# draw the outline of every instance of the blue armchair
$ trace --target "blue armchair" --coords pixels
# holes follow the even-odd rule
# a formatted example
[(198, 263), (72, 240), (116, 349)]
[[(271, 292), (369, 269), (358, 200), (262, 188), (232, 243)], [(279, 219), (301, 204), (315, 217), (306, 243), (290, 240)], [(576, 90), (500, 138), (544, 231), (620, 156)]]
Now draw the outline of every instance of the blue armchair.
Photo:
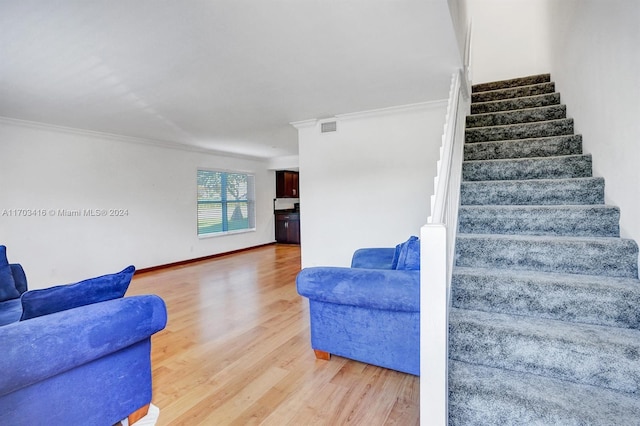
[(150, 404), (152, 391), (150, 354), (151, 336), (165, 327), (167, 318), (166, 307), (162, 299), (154, 295), (147, 295), (122, 298), (134, 271), (132, 266), (118, 273), (95, 278), (71, 285), (52, 287), (48, 289), (28, 291), (26, 277), (20, 265), (9, 265), (6, 260), (5, 247), (0, 245), (0, 286), (4, 300), (0, 304), (0, 425), (112, 425), (125, 418), (132, 422), (144, 415)]
[(377, 248), (359, 249), (353, 254), (351, 268), (335, 267), (312, 267), (303, 269), (297, 276), (297, 289), (299, 294), (309, 299), (310, 313), (311, 345), (319, 359), (328, 359), (333, 354), (363, 362), (419, 376), (420, 330), (420, 293), (419, 242), (413, 237), (395, 248)]

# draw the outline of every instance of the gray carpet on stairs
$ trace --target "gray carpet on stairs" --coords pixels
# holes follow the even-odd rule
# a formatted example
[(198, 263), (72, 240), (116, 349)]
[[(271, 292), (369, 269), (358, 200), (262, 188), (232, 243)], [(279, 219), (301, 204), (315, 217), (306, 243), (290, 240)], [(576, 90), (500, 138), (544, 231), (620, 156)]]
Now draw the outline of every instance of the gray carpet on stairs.
[(553, 93), (555, 92), (555, 85), (552, 81), (547, 83), (539, 83), (507, 89), (502, 89), (490, 91), (472, 93), (472, 103), (482, 102), (486, 102), (532, 96)]
[(566, 105), (553, 105), (531, 108), (473, 115), (467, 116), (466, 121), (467, 128), (507, 125), (562, 119), (566, 118)]
[(582, 152), (582, 135), (575, 135), (573, 119), (568, 117), (549, 74), (543, 74), (473, 86), (471, 114), (467, 119), (456, 253), (451, 292), (452, 306), (449, 317), (449, 424), (458, 425), (640, 425), (640, 282), (638, 278), (638, 246), (634, 240), (620, 238), (618, 207), (604, 204), (604, 178), (592, 176), (592, 157)]
[(620, 216), (618, 207), (603, 205), (565, 205), (561, 206), (539, 205), (530, 206), (512, 205), (484, 205), (480, 206), (460, 206), (458, 232), (465, 234), (506, 234), (575, 236), (619, 237), (619, 220)]
[(569, 135), (574, 133), (574, 123), (572, 118), (562, 118), (549, 121), (537, 122), (531, 122), (520, 124), (500, 125), (496, 126), (476, 127), (467, 129), (465, 139), (466, 143), (520, 139), (564, 135)]
[(554, 272), (634, 278), (638, 276), (637, 262), (638, 246), (633, 240), (619, 238), (513, 235), (496, 234), (458, 234), (456, 245), (456, 265), (468, 267), (486, 267), (517, 270), (532, 270), (544, 272)]
[(456, 267), (452, 280), (452, 305), (458, 308), (552, 319), (573, 322), (623, 328), (640, 329), (640, 286), (636, 278), (594, 276), (590, 275), (551, 273), (544, 273), (536, 271), (514, 271), (506, 269)]
[(592, 177), (592, 160), (590, 155), (566, 155), (564, 156), (505, 159), (493, 159), (478, 161), (464, 161), (462, 167), (462, 173), (464, 181), (509, 180), (542, 179), (558, 179), (584, 177)]
[(501, 313), (476, 311), (452, 308), (449, 335), (450, 359), (518, 371), (633, 393), (637, 393), (640, 382), (640, 333), (636, 330), (575, 323), (549, 319), (533, 318)]
[(476, 104), (471, 105), (471, 114), (479, 114), (495, 112), (530, 108), (560, 104), (561, 99), (559, 93), (549, 93), (545, 94), (524, 97), (474, 103)]
[(526, 180), (494, 181), (467, 181), (461, 183), (461, 192), (460, 196), (462, 205), (482, 205), (486, 204), (509, 205), (529, 205), (542, 204), (547, 205), (570, 204), (604, 204), (604, 179), (597, 177), (576, 179), (548, 179)]
[(611, 426), (630, 426), (640, 424), (640, 406), (636, 395), (594, 386), (579, 384), (547, 377), (455, 361), (449, 361), (449, 424), (483, 426), (493, 425), (506, 426), (542, 425), (557, 426), (583, 426), (588, 425)]
[(530, 157), (545, 157), (565, 155), (576, 155), (582, 153), (582, 139), (581, 135), (563, 135), (561, 136), (556, 136), (518, 140), (497, 141), (466, 144), (464, 148), (464, 158), (466, 161), (479, 160), (523, 158)]

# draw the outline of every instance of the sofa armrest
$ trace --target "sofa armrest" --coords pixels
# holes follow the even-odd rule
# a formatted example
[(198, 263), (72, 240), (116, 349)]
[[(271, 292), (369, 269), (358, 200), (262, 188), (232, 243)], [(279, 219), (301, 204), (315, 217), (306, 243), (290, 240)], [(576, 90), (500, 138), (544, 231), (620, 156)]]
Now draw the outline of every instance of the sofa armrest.
[(352, 258), (351, 267), (354, 268), (381, 269), (391, 269), (396, 248), (363, 248), (355, 251)]
[(298, 275), (296, 281), (298, 293), (303, 296), (315, 301), (375, 309), (411, 312), (420, 312), (420, 271), (410, 270), (359, 269), (336, 267), (311, 267), (303, 269)]
[(154, 295), (145, 295), (117, 299), (84, 306), (7, 325), (0, 328), (0, 344), (4, 350), (0, 360), (0, 396), (28, 386), (115, 352), (146, 339), (166, 326), (166, 307), (162, 299)]

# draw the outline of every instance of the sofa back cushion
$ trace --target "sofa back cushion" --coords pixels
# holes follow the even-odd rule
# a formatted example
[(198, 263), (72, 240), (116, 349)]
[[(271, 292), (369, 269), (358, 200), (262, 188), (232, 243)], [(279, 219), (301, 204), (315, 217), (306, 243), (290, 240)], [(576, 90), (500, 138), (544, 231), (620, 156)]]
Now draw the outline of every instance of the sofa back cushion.
[(395, 270), (420, 270), (420, 242), (418, 236), (411, 236), (408, 240), (398, 245), (396, 248), (397, 261), (394, 255)]
[(129, 285), (135, 271), (135, 266), (129, 266), (118, 273), (105, 275), (81, 281), (75, 284), (63, 285), (43, 289), (27, 291), (21, 296), (22, 310), (21, 321), (86, 305), (123, 297)]
[(0, 244), (0, 302), (18, 298), (20, 294), (16, 287), (12, 271), (6, 256), (6, 246)]

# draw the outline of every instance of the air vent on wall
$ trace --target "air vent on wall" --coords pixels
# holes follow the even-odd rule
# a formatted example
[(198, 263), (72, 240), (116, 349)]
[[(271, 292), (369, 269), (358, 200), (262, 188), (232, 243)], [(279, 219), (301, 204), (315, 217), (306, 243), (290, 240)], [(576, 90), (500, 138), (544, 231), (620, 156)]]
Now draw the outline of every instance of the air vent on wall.
[(337, 130), (337, 122), (335, 121), (331, 121), (329, 122), (325, 122), (321, 123), (321, 133), (334, 132)]

